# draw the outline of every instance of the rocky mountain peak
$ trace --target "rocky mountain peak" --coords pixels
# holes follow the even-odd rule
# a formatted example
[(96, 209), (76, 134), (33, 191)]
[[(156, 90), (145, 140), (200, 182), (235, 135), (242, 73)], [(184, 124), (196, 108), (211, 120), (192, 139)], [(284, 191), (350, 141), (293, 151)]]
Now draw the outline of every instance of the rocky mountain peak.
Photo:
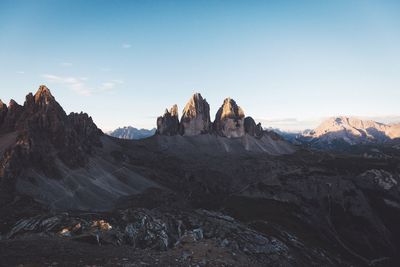
[(22, 106), (20, 105), (13, 99), (11, 99), (9, 103), (8, 108), (10, 110), (20, 107)]
[(175, 105), (170, 108), (170, 110), (166, 109), (164, 115), (157, 118), (157, 129), (156, 133), (162, 135), (169, 135), (169, 136), (173, 135), (177, 135), (179, 132), (179, 126), (178, 109), (177, 105)]
[(342, 116), (338, 116), (329, 118), (322, 122), (318, 127), (311, 131), (302, 135), (299, 140), (306, 142), (310, 142), (314, 147), (329, 148), (342, 145), (342, 143), (351, 145), (373, 143), (382, 143), (394, 138), (400, 137), (400, 131), (394, 126), (388, 125), (371, 120), (366, 120), (354, 117)]
[(234, 100), (230, 98), (226, 98), (221, 106), (217, 112), (214, 123), (214, 129), (219, 135), (224, 136), (230, 138), (240, 137), (245, 134), (244, 127), (244, 118), (245, 116), (243, 110), (238, 106)]
[(256, 123), (252, 117), (246, 117), (244, 120), (244, 129), (246, 134), (257, 137), (262, 137), (263, 135), (263, 129), (261, 123), (256, 124)]
[(383, 133), (386, 132), (389, 126), (381, 123), (370, 120), (364, 120), (354, 117), (339, 116), (337, 117), (333, 117), (329, 118), (321, 123), (315, 130), (310, 133), (315, 137), (319, 137), (331, 133), (345, 132), (351, 135), (355, 136), (364, 137), (368, 137), (370, 131), (378, 131)]
[(180, 129), (180, 133), (183, 135), (197, 135), (202, 134), (209, 133), (211, 129), (210, 108), (208, 102), (202, 97), (200, 93), (195, 93), (189, 100), (184, 109), (181, 120)]
[(222, 107), (220, 108), (221, 110), (220, 118), (222, 119), (227, 118), (239, 119), (243, 119), (245, 116), (243, 111), (237, 104), (234, 100), (230, 98), (226, 98), (223, 103)]
[(6, 104), (2, 102), (1, 98), (0, 101), (0, 128), (2, 124), (7, 113), (8, 109)]
[(23, 111), (23, 106), (19, 105), (15, 100), (11, 99), (7, 108), (6, 108), (1, 112), (3, 115), (3, 120), (1, 125), (0, 132), (6, 132), (13, 131), (15, 127), (15, 124), (21, 116), (21, 115)]
[(34, 96), (34, 101), (35, 103), (43, 106), (43, 105), (47, 105), (55, 100), (50, 91), (45, 85), (41, 85), (37, 91)]
[(178, 112), (178, 107), (175, 103), (170, 109), (169, 114), (170, 112), (171, 116), (174, 116), (179, 117)]

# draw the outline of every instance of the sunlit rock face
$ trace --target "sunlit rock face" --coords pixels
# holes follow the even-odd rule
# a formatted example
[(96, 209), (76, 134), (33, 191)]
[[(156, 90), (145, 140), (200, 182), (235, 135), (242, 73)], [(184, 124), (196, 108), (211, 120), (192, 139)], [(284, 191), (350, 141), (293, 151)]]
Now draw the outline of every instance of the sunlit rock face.
[(168, 111), (166, 108), (164, 115), (157, 118), (157, 129), (156, 133), (162, 135), (169, 135), (167, 136), (177, 135), (179, 132), (179, 124), (178, 113), (178, 109), (177, 105), (175, 105)]
[(211, 131), (210, 110), (209, 104), (207, 102), (198, 92), (191, 97), (189, 101), (184, 108), (183, 113), (180, 124), (180, 134), (183, 135), (190, 136), (209, 133)]
[(246, 117), (244, 120), (244, 127), (245, 133), (255, 137), (262, 137), (263, 133), (263, 129), (260, 122), (257, 125), (252, 117)]
[(214, 125), (214, 129), (217, 134), (230, 138), (234, 138), (241, 137), (245, 134), (244, 125), (244, 118), (245, 116), (243, 110), (238, 106), (234, 100), (230, 98), (226, 98), (223, 104), (218, 111), (215, 118)]

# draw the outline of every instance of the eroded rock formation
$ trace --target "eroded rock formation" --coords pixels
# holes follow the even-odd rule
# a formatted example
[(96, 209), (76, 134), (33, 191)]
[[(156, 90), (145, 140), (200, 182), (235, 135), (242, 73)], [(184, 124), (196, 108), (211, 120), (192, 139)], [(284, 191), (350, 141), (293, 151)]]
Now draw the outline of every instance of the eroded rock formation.
[(244, 129), (246, 134), (257, 137), (262, 137), (263, 133), (263, 129), (260, 122), (257, 125), (252, 117), (246, 117), (244, 120)]
[(191, 97), (189, 101), (184, 108), (180, 124), (180, 133), (183, 135), (196, 135), (208, 133), (211, 131), (210, 110), (209, 104), (207, 102), (198, 92)]
[(162, 135), (169, 135), (167, 136), (177, 135), (179, 132), (179, 126), (178, 109), (177, 105), (174, 105), (170, 110), (166, 109), (164, 115), (157, 118), (157, 129), (156, 133)]
[(210, 107), (206, 100), (202, 97), (200, 93), (195, 93), (188, 102), (185, 107), (180, 121), (178, 119), (178, 113), (176, 105), (172, 107), (170, 111), (166, 110), (163, 116), (158, 117), (157, 122), (157, 134), (170, 136), (175, 135), (194, 136), (204, 134), (216, 134), (223, 137), (234, 138), (238, 138), (243, 136), (246, 134), (259, 138), (263, 136), (264, 132), (260, 123), (256, 124), (254, 120), (250, 117), (245, 117), (243, 110), (238, 106), (234, 100), (230, 98), (226, 98), (223, 104), (216, 114), (213, 124), (210, 119)]
[(230, 138), (240, 137), (244, 135), (245, 131), (244, 130), (244, 118), (245, 116), (243, 110), (238, 106), (234, 100), (230, 98), (226, 98), (223, 104), (217, 112), (214, 123), (214, 129), (217, 134)]
[(1, 126), (4, 120), (7, 113), (8, 108), (7, 107), (6, 103), (5, 105), (0, 99), (0, 128), (1, 130)]
[(13, 131), (15, 127), (16, 122), (18, 121), (22, 113), (23, 109), (24, 108), (15, 101), (16, 100), (11, 99), (8, 107), (6, 110), (2, 125), (0, 129), (0, 133), (4, 133), (6, 132)]

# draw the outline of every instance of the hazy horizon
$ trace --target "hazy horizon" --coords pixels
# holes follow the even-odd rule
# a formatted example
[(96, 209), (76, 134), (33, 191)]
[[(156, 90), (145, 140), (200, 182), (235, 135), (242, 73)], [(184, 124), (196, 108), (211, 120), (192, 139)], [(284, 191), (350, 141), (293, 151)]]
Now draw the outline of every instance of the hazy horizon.
[(35, 92), (40, 84), (46, 84), (67, 112), (87, 112), (101, 129), (106, 131), (129, 125), (138, 128), (153, 128), (157, 117), (174, 104), (178, 104), (180, 113), (193, 92), (200, 92), (210, 104), (212, 121), (225, 97), (232, 97), (244, 110), (246, 115), (262, 122), (263, 126), (291, 130), (298, 130), (315, 127), (323, 118), (339, 115), (369, 118), (382, 122), (398, 122), (400, 114), (398, 103), (400, 88), (400, 1), (282, 1), (278, 2), (256, 1), (82, 1), (17, 1), (0, 1), (0, 78), (2, 82), (0, 97), (6, 103), (12, 98), (22, 104), (27, 92)]

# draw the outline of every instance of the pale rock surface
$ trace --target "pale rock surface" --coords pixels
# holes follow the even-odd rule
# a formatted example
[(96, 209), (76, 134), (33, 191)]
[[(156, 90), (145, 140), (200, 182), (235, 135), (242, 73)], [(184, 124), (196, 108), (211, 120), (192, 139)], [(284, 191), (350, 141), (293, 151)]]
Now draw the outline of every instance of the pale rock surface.
[(364, 120), (353, 117), (346, 117), (342, 116), (340, 117), (333, 117), (326, 120), (314, 130), (304, 135), (304, 137), (316, 138), (328, 143), (338, 139), (343, 140), (347, 143), (351, 144), (355, 144), (371, 142), (383, 142), (387, 140), (400, 137), (400, 125), (388, 125), (370, 120)]
[(243, 110), (238, 106), (234, 100), (230, 98), (226, 98), (223, 104), (218, 111), (215, 118), (214, 124), (214, 128), (217, 134), (230, 138), (236, 138), (241, 137), (245, 134), (244, 123), (244, 118), (245, 116)]
[(209, 105), (206, 100), (202, 97), (200, 93), (195, 93), (190, 99), (184, 108), (180, 124), (180, 131), (181, 135), (190, 136), (209, 133), (211, 130), (210, 109)]

